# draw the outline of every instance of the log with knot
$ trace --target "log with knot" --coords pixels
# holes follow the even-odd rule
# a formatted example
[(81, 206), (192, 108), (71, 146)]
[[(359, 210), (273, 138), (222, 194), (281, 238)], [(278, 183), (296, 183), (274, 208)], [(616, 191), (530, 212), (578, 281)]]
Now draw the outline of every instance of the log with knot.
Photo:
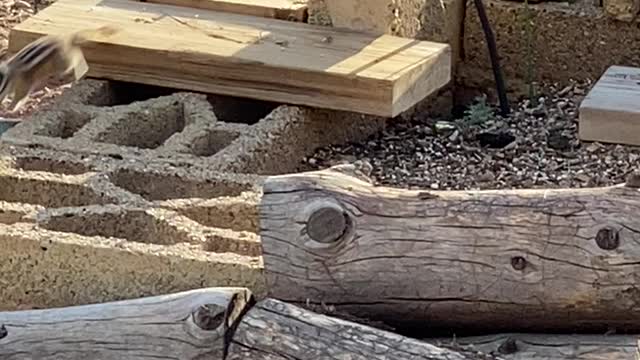
[(640, 258), (640, 195), (635, 177), (618, 186), (584, 189), (496, 190), (486, 191), (417, 191), (371, 185), (365, 168), (341, 165), (327, 170), (269, 177), (265, 182), (260, 210), (261, 233), (265, 271), (271, 296), (288, 302), (332, 305), (341, 311), (408, 329), (429, 327), (505, 331), (566, 331), (589, 330), (603, 333), (612, 329), (640, 330), (640, 291), (639, 282)]

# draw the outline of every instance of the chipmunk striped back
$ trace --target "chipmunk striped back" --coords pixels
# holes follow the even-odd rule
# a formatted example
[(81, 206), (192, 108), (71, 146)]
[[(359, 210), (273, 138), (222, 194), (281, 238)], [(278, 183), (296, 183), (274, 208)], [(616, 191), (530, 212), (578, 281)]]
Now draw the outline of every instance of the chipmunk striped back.
[(121, 31), (116, 27), (107, 25), (96, 29), (83, 30), (67, 35), (49, 35), (39, 38), (28, 44), (8, 59), (0, 63), (0, 101), (12, 93), (14, 97), (14, 105), (22, 101), (33, 89), (40, 82), (51, 76), (64, 76), (73, 73), (76, 81), (89, 70), (79, 45), (87, 41), (89, 36), (96, 35), (108, 36)]

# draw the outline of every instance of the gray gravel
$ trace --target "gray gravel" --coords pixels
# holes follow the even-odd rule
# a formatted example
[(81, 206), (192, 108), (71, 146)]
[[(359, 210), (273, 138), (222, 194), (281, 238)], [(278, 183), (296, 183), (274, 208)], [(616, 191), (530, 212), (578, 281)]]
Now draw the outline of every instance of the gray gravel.
[[(425, 188), (447, 190), (523, 188), (589, 187), (610, 185), (624, 182), (626, 176), (637, 167), (640, 157), (640, 147), (583, 142), (577, 138), (578, 118), (578, 107), (593, 82), (587, 81), (581, 83), (573, 82), (567, 85), (544, 85), (539, 92), (538, 105), (531, 105), (527, 98), (517, 103), (512, 99), (512, 114), (506, 118), (493, 115), (483, 119), (483, 111), (476, 111), (474, 119), (470, 119), (434, 124), (444, 119), (424, 119), (392, 124), (388, 128), (364, 142), (324, 148), (318, 150), (315, 155), (304, 160), (312, 169), (322, 169), (336, 164), (364, 160), (374, 167), (371, 176), (377, 184), (406, 188)], [(512, 135), (515, 140), (502, 148), (491, 148), (481, 145), (477, 135), (485, 132)]]

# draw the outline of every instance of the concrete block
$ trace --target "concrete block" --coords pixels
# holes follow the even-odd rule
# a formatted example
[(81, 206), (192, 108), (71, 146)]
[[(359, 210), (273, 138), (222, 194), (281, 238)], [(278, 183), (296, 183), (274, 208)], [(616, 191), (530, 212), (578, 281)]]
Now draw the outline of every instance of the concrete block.
[(313, 109), (103, 81), (83, 80), (63, 94), (47, 109), (35, 113), (3, 134), (0, 140), (0, 259), (1, 310), (54, 307), (118, 300), (212, 286), (247, 286), (260, 298), (265, 292), (257, 210), (264, 176), (303, 170), (302, 158), (321, 146), (362, 139), (383, 128), (387, 119)]

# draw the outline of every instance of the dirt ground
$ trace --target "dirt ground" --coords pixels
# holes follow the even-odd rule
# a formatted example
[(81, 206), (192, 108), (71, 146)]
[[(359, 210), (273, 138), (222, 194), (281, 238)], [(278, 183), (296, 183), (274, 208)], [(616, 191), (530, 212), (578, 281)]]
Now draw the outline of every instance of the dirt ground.
[(318, 169), (344, 162), (365, 161), (372, 165), (372, 178), (378, 184), (404, 188), (444, 190), (476, 190), (480, 189), (596, 187), (622, 183), (640, 165), (640, 147), (582, 141), (578, 138), (579, 106), (593, 84), (590, 79), (562, 84), (542, 84), (533, 103), (527, 98), (511, 99), (512, 113), (504, 118), (495, 114), (495, 105), (478, 103), (472, 105), (464, 118), (432, 118), (427, 114), (420, 115), (408, 122), (397, 122), (363, 142), (322, 148), (313, 156), (303, 160), (311, 169)]

